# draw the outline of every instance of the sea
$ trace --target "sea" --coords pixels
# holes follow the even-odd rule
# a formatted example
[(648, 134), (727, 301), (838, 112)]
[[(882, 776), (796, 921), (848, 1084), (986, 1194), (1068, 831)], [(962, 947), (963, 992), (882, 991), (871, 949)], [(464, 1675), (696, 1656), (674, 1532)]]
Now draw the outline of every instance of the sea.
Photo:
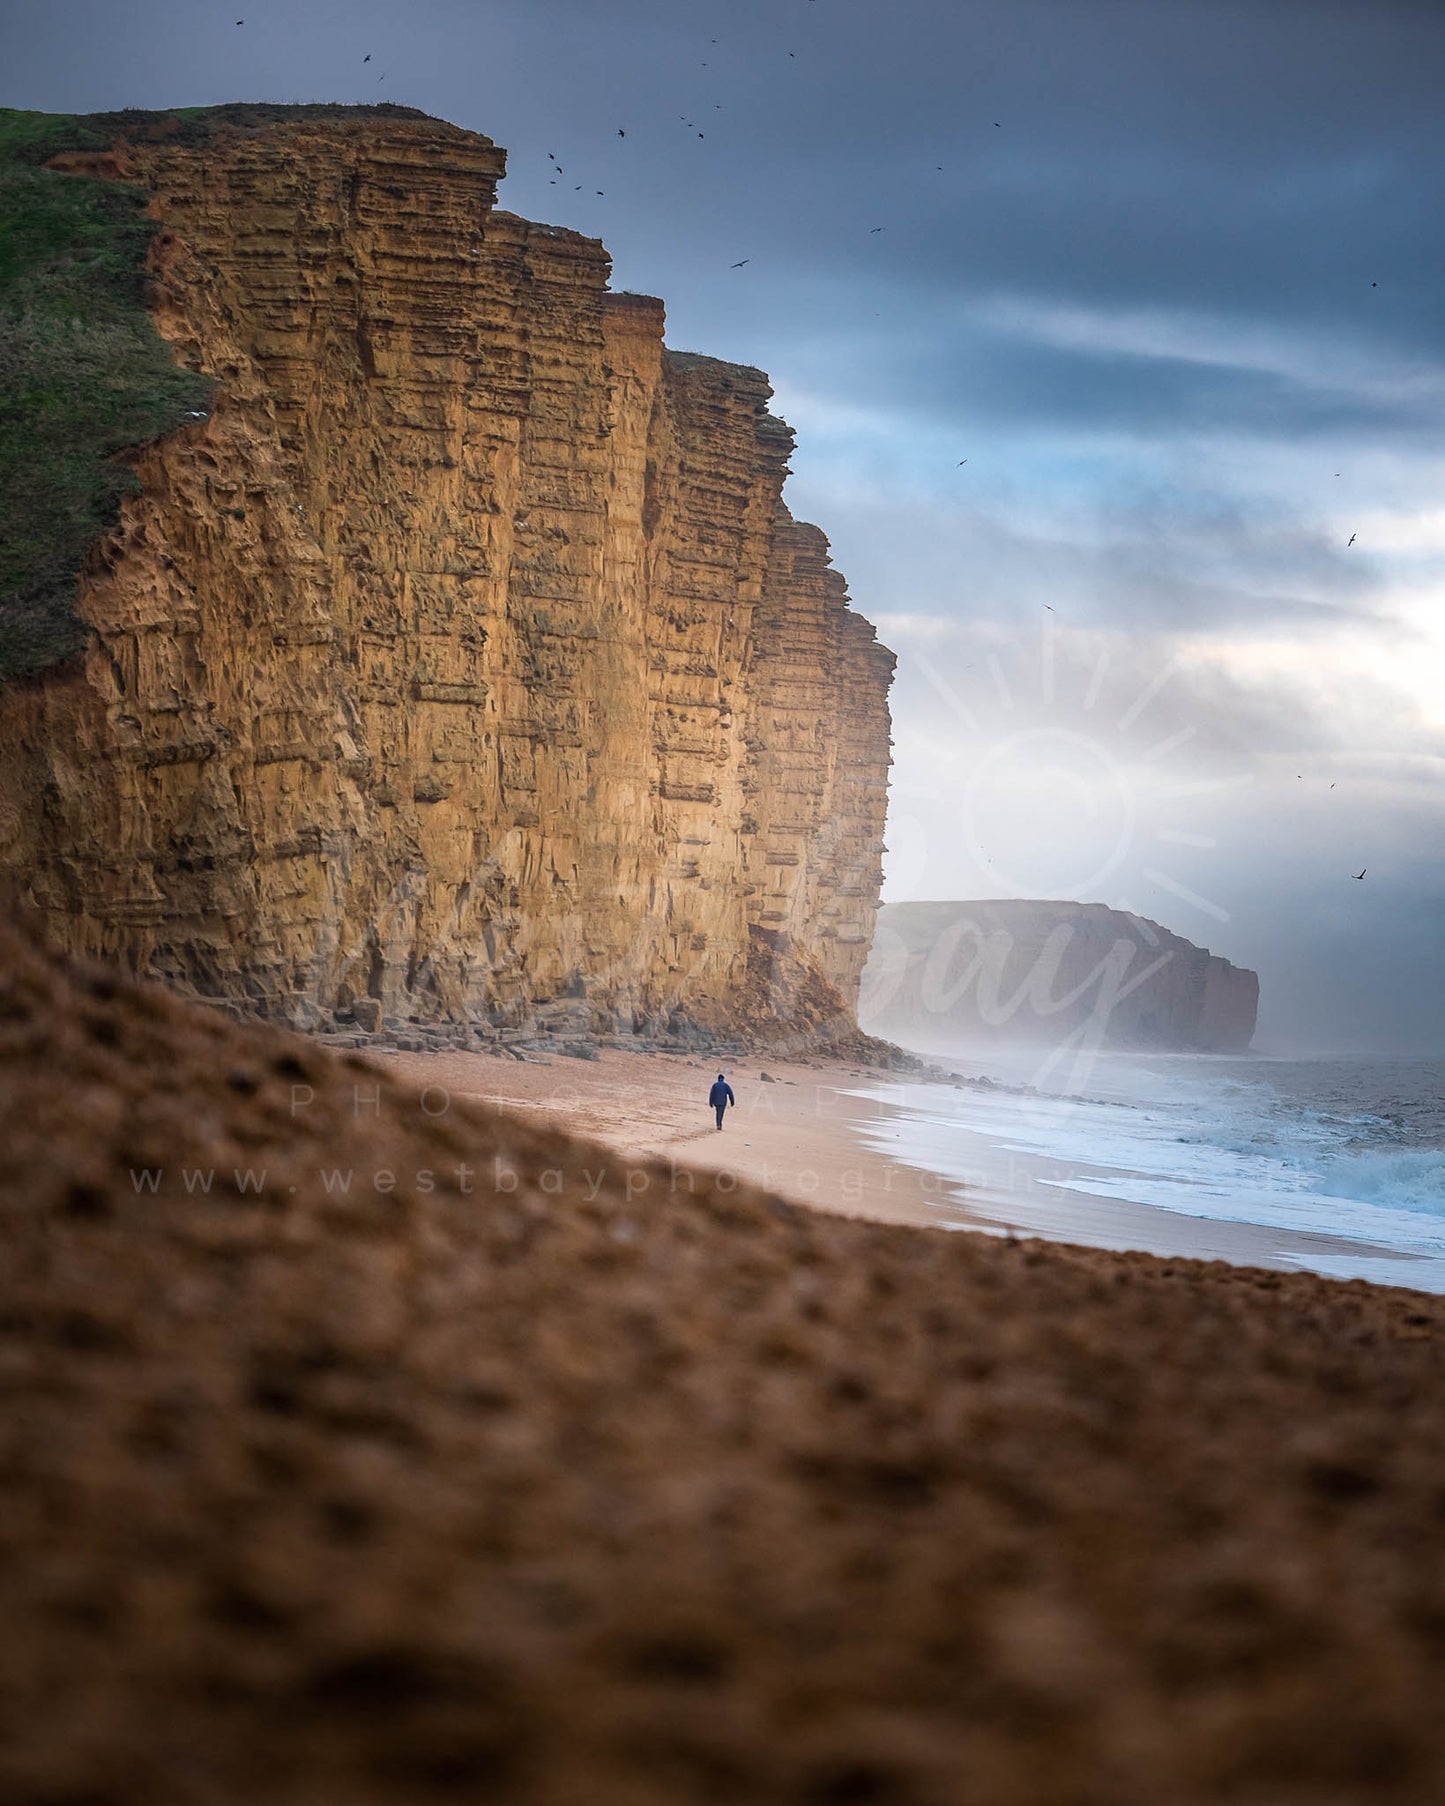
[(854, 1128), (874, 1149), (940, 1176), (932, 1207), (942, 1227), (978, 1227), (1165, 1254), (1213, 1256), (1445, 1293), (1445, 1058), (1286, 1059), (1099, 1053), (1071, 1066), (1043, 1071), (1032, 1053), (962, 1054), (947, 1062), (970, 1080), (961, 1090), (930, 1082), (860, 1087), (871, 1108)]

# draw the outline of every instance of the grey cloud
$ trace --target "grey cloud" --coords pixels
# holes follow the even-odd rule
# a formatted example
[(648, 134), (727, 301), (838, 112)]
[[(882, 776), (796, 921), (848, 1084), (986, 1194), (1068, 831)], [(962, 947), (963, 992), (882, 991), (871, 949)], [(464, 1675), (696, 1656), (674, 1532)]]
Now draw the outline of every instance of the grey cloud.
[(1177, 356), (1050, 344), (1029, 336), (969, 322), (952, 325), (939, 321), (930, 340), (892, 335), (880, 327), (847, 346), (803, 339), (791, 349), (790, 368), (821, 391), (841, 389), (846, 372), (847, 392), (856, 402), (889, 407), (924, 420), (959, 422), (959, 430), (977, 434), (1024, 422), (1068, 432), (1129, 433), (1143, 438), (1170, 435), (1198, 438), (1251, 436), (1300, 444), (1349, 436), (1361, 443), (1395, 442), (1430, 449), (1438, 444), (1444, 358), (1431, 383), (1383, 397), (1344, 370), (1319, 380)]
[[(1005, 520), (978, 507), (956, 513), (864, 501), (828, 507), (828, 497), (803, 488), (799, 499), (836, 523), (833, 546), (840, 564), (874, 606), (938, 613), (947, 617), (1040, 621), (1047, 601), (1058, 623), (1085, 626), (1126, 625), (1132, 632), (1194, 631), (1205, 625), (1249, 634), (1289, 629), (1305, 636), (1376, 618), (1380, 607), (1369, 563), (1321, 540), (1317, 532), (1273, 515), (1252, 515), (1224, 498), (1184, 494), (1137, 494), (1109, 513), (1107, 533), (1082, 540), (1040, 515), (1035, 522)], [(902, 572), (895, 567), (899, 530), (906, 534), (911, 553)]]
[[(1054, 632), (1046, 655), (1042, 628), (1027, 640), (995, 626), (965, 620), (945, 639), (895, 630), (892, 637), (899, 655), (898, 712), (910, 731), (926, 731), (983, 746), (1025, 727), (1049, 724), (1107, 741), (1111, 758), (1127, 765), (1184, 729), (1187, 734), (1170, 762), (1197, 775), (1227, 776), (1250, 770), (1274, 755), (1326, 758), (1349, 751), (1356, 722), (1342, 719), (1334, 698), (1307, 677), (1247, 680), (1205, 660), (1180, 664), (1172, 636), (1100, 632)], [(1383, 722), (1391, 719), (1398, 701), (1383, 685), (1360, 683), (1353, 706)], [(1132, 714), (1145, 696), (1149, 705)]]

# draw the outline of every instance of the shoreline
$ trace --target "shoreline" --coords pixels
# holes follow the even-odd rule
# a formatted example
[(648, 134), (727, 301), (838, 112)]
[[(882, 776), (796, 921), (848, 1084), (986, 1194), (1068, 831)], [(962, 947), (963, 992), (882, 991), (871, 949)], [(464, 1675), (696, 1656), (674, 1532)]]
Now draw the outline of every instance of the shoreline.
[[(603, 1050), (591, 1061), (562, 1055), (519, 1063), (471, 1052), (369, 1052), (366, 1057), (403, 1082), (429, 1092), (439, 1114), (456, 1098), (600, 1142), (636, 1172), (626, 1182), (639, 1198), (654, 1184), (643, 1170), (659, 1160), (668, 1164), (670, 1189), (690, 1191), (689, 1172), (748, 1182), (792, 1203), (878, 1222), (1196, 1260), (1347, 1278), (1330, 1267), (1342, 1261), (1386, 1262), (1399, 1279), (1365, 1281), (1408, 1287), (1416, 1256), (1339, 1236), (1189, 1215), (1105, 1195), (1081, 1196), (1048, 1179), (1043, 1158), (999, 1155), (1006, 1179), (980, 1171), (978, 1183), (967, 1183), (910, 1158), (906, 1144), (907, 1112), (884, 1099), (858, 1094), (900, 1082), (898, 1074), (845, 1061), (783, 1062), (762, 1054), (736, 1057), (723, 1063), (739, 1099), (719, 1134), (705, 1101), (717, 1067), (702, 1056)], [(891, 1133), (900, 1145), (883, 1150)]]

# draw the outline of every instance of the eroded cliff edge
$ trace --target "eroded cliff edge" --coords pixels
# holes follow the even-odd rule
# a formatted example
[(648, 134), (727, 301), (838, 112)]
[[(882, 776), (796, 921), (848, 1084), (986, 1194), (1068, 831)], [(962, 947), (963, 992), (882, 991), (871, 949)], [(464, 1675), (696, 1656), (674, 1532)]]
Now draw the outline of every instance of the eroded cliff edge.
[(147, 120), (69, 166), (144, 185), (160, 225), (153, 247), (153, 315), (181, 362), (216, 382), (211, 414), (133, 455), (141, 489), (87, 563), (77, 606), (95, 632), (77, 661), (0, 697), (0, 863), (60, 944), (296, 1024), (446, 1022), (492, 1031), (701, 1027), (712, 1032), (850, 1022), (879, 890), (893, 658), (849, 604), (821, 531), (793, 521), (780, 497), (792, 442), (761, 371), (665, 350), (661, 302), (610, 291), (603, 245), (494, 208), (505, 154), (484, 137), (399, 111), (262, 119), (211, 115), (205, 132)]
[(1006, 1042), (1023, 1042), (1060, 1047), (1127, 1047), (1227, 1052), (1245, 1052), (1255, 1032), (1259, 989), (1258, 976), (1145, 918), (1101, 905), (1042, 899), (892, 903), (882, 909), (864, 983), (863, 1021), (870, 1030), (931, 1051)]

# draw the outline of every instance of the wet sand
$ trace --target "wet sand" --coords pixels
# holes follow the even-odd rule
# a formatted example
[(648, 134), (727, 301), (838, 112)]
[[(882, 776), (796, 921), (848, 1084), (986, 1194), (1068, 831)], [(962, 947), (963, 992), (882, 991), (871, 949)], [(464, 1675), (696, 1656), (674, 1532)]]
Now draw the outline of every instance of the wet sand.
[(1402, 1285), (1409, 1285), (1412, 1259), (1393, 1250), (1333, 1236), (1194, 1217), (1105, 1196), (1082, 1197), (1044, 1179), (1059, 1163), (1008, 1156), (990, 1162), (971, 1186), (908, 1159), (908, 1118), (882, 1100), (857, 1093), (886, 1087), (896, 1074), (840, 1062), (780, 1063), (766, 1056), (729, 1060), (726, 1070), (738, 1101), (718, 1133), (705, 1097), (718, 1067), (700, 1058), (606, 1050), (593, 1062), (558, 1055), (539, 1065), (471, 1053), (392, 1053), (367, 1056), (420, 1089), (430, 1087), (433, 1106), (441, 1111), (447, 1099), (466, 1099), (492, 1111), (522, 1111), (529, 1119), (599, 1140), (618, 1157), (619, 1171), (657, 1158), (669, 1164), (668, 1185), (684, 1187), (689, 1167), (748, 1181), (788, 1199), (880, 1222), (1042, 1237), (1059, 1242), (1289, 1270), (1329, 1267), (1331, 1260), (1371, 1258)]

